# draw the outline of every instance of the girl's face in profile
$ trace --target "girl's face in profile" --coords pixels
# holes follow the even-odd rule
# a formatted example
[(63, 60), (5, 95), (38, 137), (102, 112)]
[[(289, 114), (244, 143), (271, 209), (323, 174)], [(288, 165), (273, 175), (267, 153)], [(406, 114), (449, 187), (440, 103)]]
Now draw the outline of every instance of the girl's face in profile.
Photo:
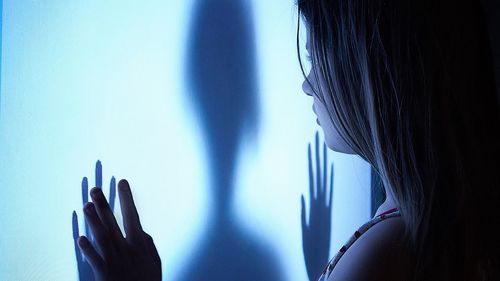
[[(331, 149), (338, 152), (350, 154), (355, 154), (355, 153), (340, 136), (338, 132), (335, 128), (330, 118), (330, 115), (325, 105), (314, 95), (314, 91), (317, 93), (328, 93), (328, 88), (323, 77), (316, 77), (315, 73), (321, 74), (321, 71), (314, 71), (317, 65), (313, 64), (307, 78), (303, 83), (302, 88), (305, 94), (314, 98), (313, 105), (313, 110), (317, 116), (317, 121), (324, 133), (326, 145)], [(307, 32), (307, 41), (306, 48), (309, 55), (312, 55), (310, 31), (308, 27)], [(311, 89), (311, 85), (315, 90)], [(309, 80), (310, 84), (306, 81)]]

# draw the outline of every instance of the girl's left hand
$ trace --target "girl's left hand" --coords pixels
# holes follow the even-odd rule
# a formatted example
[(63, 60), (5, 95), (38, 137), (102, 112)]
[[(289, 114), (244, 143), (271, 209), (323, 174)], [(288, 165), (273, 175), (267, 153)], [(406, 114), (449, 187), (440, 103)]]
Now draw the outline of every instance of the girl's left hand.
[(151, 236), (142, 230), (138, 214), (132, 196), (129, 184), (126, 180), (121, 180), (118, 185), (118, 190), (126, 237), (124, 238), (101, 188), (95, 187), (90, 192), (93, 203), (89, 202), (85, 204), (84, 209), (85, 216), (93, 235), (97, 249), (90, 243), (87, 237), (81, 235), (78, 240), (78, 244), (89, 263), (94, 273), (95, 280), (100, 281), (139, 281), (154, 281), (162, 279), (161, 261)]

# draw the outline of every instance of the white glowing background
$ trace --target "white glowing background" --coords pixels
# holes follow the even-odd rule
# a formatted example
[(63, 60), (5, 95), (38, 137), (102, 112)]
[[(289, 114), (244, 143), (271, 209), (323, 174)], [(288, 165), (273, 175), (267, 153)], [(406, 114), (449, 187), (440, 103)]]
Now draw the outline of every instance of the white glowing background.
[[(78, 280), (72, 235), (71, 214), (76, 209), (82, 227), (81, 193), (80, 184), (83, 176), (88, 176), (91, 186), (94, 181), (94, 166), (97, 159), (103, 162), (104, 190), (107, 195), (110, 176), (129, 179), (132, 187), (144, 229), (154, 237), (162, 259), (164, 280), (172, 280), (185, 263), (203, 228), (208, 208), (207, 172), (199, 127), (186, 99), (183, 73), (184, 57), (192, 1), (83, 0), (65, 1), (3, 0), (0, 118), (0, 280)], [(308, 192), (307, 143), (312, 142), (317, 126), (311, 109), (312, 99), (301, 92), (302, 77), (297, 60), (295, 45), (296, 11), (292, 0), (253, 0), (259, 61), (260, 96), (262, 108), (260, 133), (256, 145), (247, 145), (240, 158), (235, 202), (240, 220), (273, 247), (278, 254), (288, 280), (307, 280), (302, 251), (300, 216), (300, 195)], [(369, 185), (370, 179), (369, 166), (358, 157), (329, 152), (329, 159), (335, 162), (334, 199), (331, 256), (355, 229), (370, 217)]]

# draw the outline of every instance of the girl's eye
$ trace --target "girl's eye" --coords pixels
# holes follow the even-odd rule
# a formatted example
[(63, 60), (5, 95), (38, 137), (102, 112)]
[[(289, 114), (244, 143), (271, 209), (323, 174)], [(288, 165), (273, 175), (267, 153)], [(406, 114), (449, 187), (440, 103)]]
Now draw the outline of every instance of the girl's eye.
[(312, 64), (312, 59), (311, 55), (307, 54), (306, 57), (307, 61), (311, 62)]

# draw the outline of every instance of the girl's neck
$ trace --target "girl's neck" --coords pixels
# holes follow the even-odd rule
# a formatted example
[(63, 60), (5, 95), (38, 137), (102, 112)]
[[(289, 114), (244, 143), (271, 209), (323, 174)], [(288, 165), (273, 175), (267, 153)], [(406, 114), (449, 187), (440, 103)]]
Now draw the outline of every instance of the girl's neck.
[(376, 212), (374, 216), (375, 217), (394, 208), (397, 208), (397, 205), (394, 200), (391, 193), (386, 189), (385, 191), (386, 196), (386, 200), (380, 205)]

